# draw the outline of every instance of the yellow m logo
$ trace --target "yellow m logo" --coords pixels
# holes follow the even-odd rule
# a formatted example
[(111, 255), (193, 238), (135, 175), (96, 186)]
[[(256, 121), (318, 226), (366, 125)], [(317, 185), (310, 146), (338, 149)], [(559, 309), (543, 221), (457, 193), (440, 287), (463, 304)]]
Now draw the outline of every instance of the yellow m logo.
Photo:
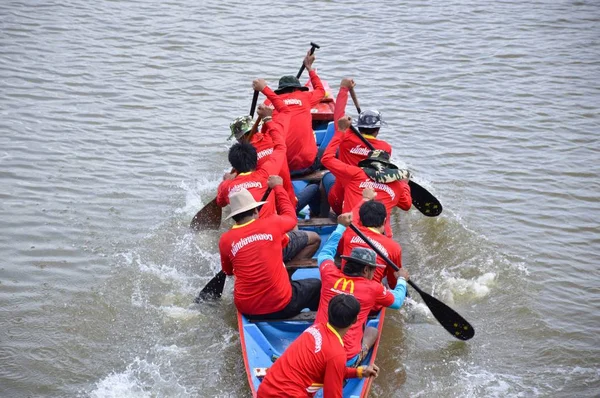
[[(354, 289), (354, 281), (352, 280), (348, 280), (345, 278), (340, 278), (335, 282), (334, 287), (334, 289), (338, 289), (338, 288), (341, 282), (342, 285), (341, 290), (346, 292), (347, 291), (351, 292), (349, 293), (353, 295)], [(347, 288), (349, 285), (350, 289), (348, 291)]]

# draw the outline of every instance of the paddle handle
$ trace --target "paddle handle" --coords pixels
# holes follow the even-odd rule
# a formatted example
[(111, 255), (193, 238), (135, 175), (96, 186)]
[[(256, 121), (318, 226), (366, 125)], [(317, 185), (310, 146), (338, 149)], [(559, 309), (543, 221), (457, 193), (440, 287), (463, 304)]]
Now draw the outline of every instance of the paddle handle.
[[(321, 47), (317, 44), (313, 42), (309, 43), (311, 44), (310, 55), (314, 54), (315, 50)], [(305, 68), (304, 61), (296, 76), (296, 78), (300, 78)]]
[(254, 91), (253, 97), (252, 101), (249, 115), (253, 118), (257, 104), (259, 93), (259, 91)]
[(349, 90), (351, 97), (358, 113), (360, 116), (361, 110), (361, 109), (353, 86)]

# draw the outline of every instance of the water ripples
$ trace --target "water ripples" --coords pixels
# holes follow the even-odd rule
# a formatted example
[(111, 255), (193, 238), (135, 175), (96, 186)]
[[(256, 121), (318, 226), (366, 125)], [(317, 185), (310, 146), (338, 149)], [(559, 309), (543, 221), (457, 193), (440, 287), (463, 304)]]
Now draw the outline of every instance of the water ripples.
[[(0, 250), (5, 262), (0, 268), (0, 323), (1, 395), (92, 396), (246, 396), (229, 281), (224, 301), (218, 305), (190, 306), (192, 296), (218, 271), (217, 233), (190, 234), (186, 227), (194, 213), (212, 198), (223, 171), (227, 169), (229, 121), (249, 109), (252, 78), (265, 77), (273, 87), (281, 75), (296, 72), (311, 39), (320, 44), (316, 66), (335, 94), (341, 77), (354, 76), (362, 109), (380, 108), (389, 124), (380, 134), (394, 146), (394, 159), (412, 170), (417, 181), (437, 196), (446, 208), (440, 219), (426, 219), (415, 211), (392, 216), (404, 253), (403, 261), (422, 288), (449, 302), (477, 327), (475, 344), (451, 341), (417, 297), (403, 312), (389, 314), (379, 362), (386, 371), (375, 383), (373, 396), (544, 396), (552, 393), (591, 397), (590, 387), (598, 384), (596, 330), (598, 241), (597, 204), (600, 141), (596, 133), (600, 124), (598, 4), (588, 1), (417, 2), (309, 2), (273, 6), (236, 1), (172, 2), (132, 1), (35, 3), (19, 0), (1, 4), (0, 184)], [(198, 377), (210, 365), (215, 377)]]

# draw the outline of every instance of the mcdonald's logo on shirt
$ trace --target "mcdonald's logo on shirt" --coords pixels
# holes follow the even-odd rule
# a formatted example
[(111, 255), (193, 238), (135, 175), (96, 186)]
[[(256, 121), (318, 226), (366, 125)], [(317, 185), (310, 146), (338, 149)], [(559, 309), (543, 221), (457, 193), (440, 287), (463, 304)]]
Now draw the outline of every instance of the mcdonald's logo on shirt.
[[(354, 282), (353, 280), (349, 280), (345, 278), (339, 278), (335, 283), (333, 289), (337, 290), (339, 292), (338, 288), (341, 283), (341, 292), (339, 293), (348, 293), (353, 294), (354, 292)], [(349, 287), (349, 290), (346, 289)]]

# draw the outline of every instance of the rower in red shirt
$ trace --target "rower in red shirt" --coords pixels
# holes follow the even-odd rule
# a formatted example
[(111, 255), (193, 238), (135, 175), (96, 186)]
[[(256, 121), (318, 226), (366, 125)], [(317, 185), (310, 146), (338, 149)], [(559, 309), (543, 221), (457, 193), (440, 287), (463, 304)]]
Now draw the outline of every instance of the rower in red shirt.
[[(382, 150), (392, 156), (392, 147), (385, 141), (377, 138), (381, 126), (385, 124), (379, 111), (375, 110), (368, 110), (361, 112), (358, 118), (357, 127), (360, 133), (372, 144), (375, 149)], [(361, 161), (367, 158), (370, 148), (366, 147), (362, 140), (353, 133), (347, 132), (339, 147), (338, 158), (343, 162), (347, 164), (356, 166)], [(355, 86), (354, 80), (350, 78), (345, 78), (341, 80), (340, 89), (336, 98), (336, 102), (334, 112), (334, 120), (338, 120), (344, 116), (347, 103), (349, 90)]]
[[(336, 122), (335, 129), (336, 133), (340, 132), (344, 134), (343, 138), (340, 144), (337, 156), (340, 161), (353, 166), (357, 166), (359, 162), (367, 158), (370, 148), (366, 147), (359, 137), (353, 133), (348, 131), (340, 131)], [(385, 151), (391, 156), (392, 152), (391, 146), (385, 141), (377, 139), (380, 127), (384, 123), (378, 111), (364, 111), (359, 115), (358, 126), (359, 132), (372, 144), (374, 148)], [(349, 90), (355, 86), (354, 80), (350, 78), (344, 78), (341, 82), (334, 109), (334, 120), (337, 121), (344, 117), (347, 103)], [(332, 174), (326, 174), (323, 178), (323, 185), (325, 191), (330, 192), (331, 198), (338, 198), (332, 202), (340, 204), (334, 208), (335, 214), (340, 214), (342, 210), (340, 206), (344, 195), (344, 187), (343, 183), (335, 183), (335, 176)]]
[[(268, 123), (263, 123), (261, 131), (251, 133), (254, 121), (250, 115), (240, 117), (233, 122), (231, 126), (231, 134), (229, 138), (235, 137), (238, 143), (249, 143), (255, 148), (257, 155), (257, 169), (262, 167), (271, 156), (273, 154), (275, 145), (269, 133)], [(283, 185), (290, 198), (290, 201), (295, 205), (297, 201), (291, 179), (287, 161), (284, 156), (279, 173), (284, 182)], [(287, 132), (286, 131), (282, 135), (284, 138)], [(260, 81), (265, 84), (264, 80)]]
[(294, 209), (282, 185), (280, 176), (269, 176), (268, 186), (272, 188), (279, 213), (263, 218), (259, 218), (257, 208), (266, 202), (256, 202), (250, 193), (245, 189), (238, 190), (230, 196), (231, 213), (228, 217), (232, 217), (236, 223), (231, 230), (222, 235), (219, 244), (222, 270), (228, 275), (235, 275), (234, 302), (240, 312), (252, 319), (282, 319), (295, 316), (305, 308), (316, 310), (319, 302), (320, 280), (315, 278), (298, 280), (290, 282), (282, 257), (282, 248), (286, 233), (292, 230), (298, 224)]
[(357, 321), (346, 334), (343, 339), (348, 361), (346, 366), (357, 366), (364, 359), (377, 339), (377, 329), (365, 326), (370, 311), (380, 306), (399, 309), (403, 303), (406, 293), (406, 281), (410, 277), (405, 269), (400, 269), (395, 275), (398, 280), (397, 285), (394, 290), (388, 290), (381, 284), (372, 280), (377, 268), (385, 268), (376, 262), (376, 255), (373, 250), (360, 247), (356, 247), (351, 251), (350, 256), (341, 256), (347, 261), (342, 271), (336, 267), (333, 260), (338, 246), (339, 241), (347, 226), (351, 224), (352, 216), (350, 212), (338, 216), (338, 225), (336, 229), (331, 235), (318, 256), (318, 261), (322, 282), (320, 303), (315, 322), (320, 323), (328, 321), (327, 314), (324, 310), (332, 298), (340, 294), (351, 294), (359, 301), (361, 309)]
[[(385, 231), (386, 235), (392, 236), (390, 221), (391, 210), (396, 206), (408, 212), (412, 204), (412, 200), (408, 183), (409, 174), (408, 170), (400, 170), (389, 161), (389, 154), (383, 151), (377, 150), (371, 151), (368, 157), (360, 162), (358, 166), (348, 165), (335, 157), (335, 153), (344, 137), (343, 133), (351, 124), (351, 119), (348, 115), (338, 121), (340, 131), (335, 134), (322, 157), (321, 162), (330, 172), (323, 177), (322, 183), (328, 197), (329, 203), (335, 213), (350, 212), (361, 200), (364, 188), (370, 188), (376, 191), (378, 200), (385, 205), (387, 212)], [(330, 175), (334, 176), (336, 181), (344, 187), (343, 197), (340, 197), (338, 192), (332, 189), (331, 179)]]
[[(357, 212), (353, 210), (352, 215), (354, 220), (358, 218), (360, 222), (355, 224), (360, 231), (368, 238), (395, 264), (402, 269), (402, 250), (400, 244), (387, 236), (384, 235), (385, 221), (387, 217), (387, 213), (385, 207), (382, 203), (375, 200), (375, 192), (369, 189), (364, 191), (372, 194), (371, 197), (360, 205)], [(347, 229), (343, 235), (339, 244), (338, 249), (344, 256), (349, 256), (354, 248), (358, 247), (369, 248), (369, 245), (364, 241), (352, 229)], [(394, 269), (389, 266), (378, 254), (376, 260), (378, 265), (384, 266), (385, 268), (378, 267), (373, 278), (374, 282), (381, 282), (385, 275), (387, 277), (388, 284), (391, 289), (396, 287), (397, 282)], [(346, 260), (342, 260), (342, 269), (344, 268)]]
[(287, 397), (313, 397), (318, 390), (323, 388), (323, 398), (342, 398), (343, 382), (344, 378), (361, 377), (377, 377), (379, 369), (376, 365), (353, 368), (346, 368), (346, 354), (342, 340), (347, 332), (356, 321), (360, 310), (359, 302), (351, 295), (338, 295), (331, 300), (327, 308), (328, 316), (328, 322), (314, 324), (307, 329), (294, 341), (290, 345), (269, 370), (260, 385), (257, 394), (258, 398)]
[[(308, 87), (302, 85), (295, 76), (283, 76), (279, 81), (278, 89), (274, 91), (279, 95), (291, 112), (290, 125), (286, 138), (287, 154), (287, 160), (292, 174), (307, 174), (317, 169), (319, 164), (317, 158), (317, 147), (314, 132), (312, 128), (312, 116), (311, 109), (325, 97), (325, 88), (312, 65), (316, 56), (309, 51), (304, 60), (304, 64), (309, 73), (313, 91), (309, 91)], [(279, 111), (275, 108), (274, 117)]]
[[(223, 207), (229, 204), (229, 194), (240, 188), (246, 188), (257, 201), (261, 199), (267, 190), (267, 180), (270, 175), (276, 175), (280, 173), (285, 157), (285, 150), (284, 133), (289, 123), (289, 109), (277, 95), (268, 87), (263, 79), (257, 79), (253, 81), (253, 86), (256, 91), (260, 91), (273, 101), (275, 108), (279, 110), (277, 117), (273, 118), (271, 109), (263, 105), (259, 106), (257, 112), (266, 127), (267, 134), (272, 140), (274, 145), (272, 154), (258, 166), (258, 156), (256, 150), (250, 143), (240, 142), (233, 145), (229, 151), (228, 158), (235, 172), (225, 174), (221, 183), (218, 188), (216, 201), (218, 206)], [(275, 213), (275, 207), (272, 194), (267, 199), (268, 203), (261, 209), (260, 217), (265, 217)], [(230, 128), (235, 135), (245, 129), (246, 117), (235, 119)]]

